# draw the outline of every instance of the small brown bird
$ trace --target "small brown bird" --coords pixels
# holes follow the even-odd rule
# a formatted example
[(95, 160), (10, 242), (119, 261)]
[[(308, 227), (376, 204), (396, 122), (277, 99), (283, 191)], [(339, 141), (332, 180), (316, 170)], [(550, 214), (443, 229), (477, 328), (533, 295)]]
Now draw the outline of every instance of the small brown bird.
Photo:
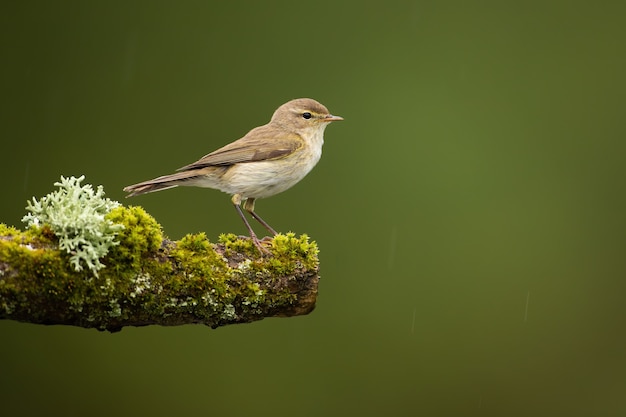
[(272, 196), (288, 189), (304, 178), (317, 163), (321, 157), (324, 131), (329, 122), (342, 120), (344, 118), (330, 114), (326, 107), (313, 99), (302, 98), (289, 101), (278, 108), (274, 113), (269, 123), (253, 129), (241, 138), (213, 152), (206, 155), (196, 162), (178, 169), (179, 172), (129, 186), (124, 188), (129, 197), (180, 186), (193, 186), (217, 189), (232, 195), (232, 202), (247, 228), (254, 243), (261, 252), (266, 252), (243, 213), (241, 206), (273, 235), (277, 232), (254, 212), (255, 199)]

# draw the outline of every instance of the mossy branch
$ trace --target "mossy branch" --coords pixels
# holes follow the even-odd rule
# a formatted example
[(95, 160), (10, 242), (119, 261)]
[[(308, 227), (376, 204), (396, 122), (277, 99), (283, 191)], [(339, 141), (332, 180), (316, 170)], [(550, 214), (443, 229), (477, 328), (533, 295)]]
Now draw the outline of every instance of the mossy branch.
[(126, 326), (202, 324), (215, 328), (228, 324), (252, 322), (267, 317), (286, 317), (308, 314), (315, 306), (319, 278), (318, 269), (317, 246), (304, 235), (297, 237), (293, 234), (279, 235), (264, 242), (271, 254), (262, 256), (249, 239), (230, 235), (221, 235), (217, 243), (210, 243), (203, 233), (185, 236), (179, 242), (163, 238), (160, 225), (140, 207), (120, 207), (112, 210), (107, 216), (112, 222), (125, 226), (117, 235), (117, 242), (100, 261), (106, 266), (95, 273), (89, 269), (77, 270), (70, 260), (71, 255), (59, 249), (58, 237), (45, 225), (31, 226), (25, 232), (0, 224), (0, 318), (40, 324), (63, 324), (116, 332)]

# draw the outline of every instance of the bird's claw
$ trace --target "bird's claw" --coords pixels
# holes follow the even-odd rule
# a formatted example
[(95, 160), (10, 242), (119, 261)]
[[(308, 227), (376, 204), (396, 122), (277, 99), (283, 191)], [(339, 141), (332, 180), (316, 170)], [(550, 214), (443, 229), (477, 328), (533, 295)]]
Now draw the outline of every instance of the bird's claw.
[(243, 239), (248, 239), (252, 241), (252, 242), (257, 248), (262, 255), (268, 255), (272, 253), (264, 246), (264, 244), (266, 245), (270, 243), (273, 239), (272, 237), (268, 236), (266, 236), (261, 239), (259, 239), (255, 236), (247, 236), (239, 235), (238, 238)]
[(255, 245), (259, 250), (263, 256), (266, 255), (270, 255), (271, 253), (268, 249), (264, 247), (262, 243), (267, 243), (266, 237), (260, 240), (255, 236), (251, 238), (253, 239), (252, 240)]

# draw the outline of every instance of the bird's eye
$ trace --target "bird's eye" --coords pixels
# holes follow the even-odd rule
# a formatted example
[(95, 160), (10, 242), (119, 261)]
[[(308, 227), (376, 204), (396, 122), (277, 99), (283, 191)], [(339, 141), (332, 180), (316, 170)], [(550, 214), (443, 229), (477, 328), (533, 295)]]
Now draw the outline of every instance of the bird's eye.
[(310, 112), (304, 112), (302, 115), (303, 118), (306, 119), (310, 119), (312, 116)]

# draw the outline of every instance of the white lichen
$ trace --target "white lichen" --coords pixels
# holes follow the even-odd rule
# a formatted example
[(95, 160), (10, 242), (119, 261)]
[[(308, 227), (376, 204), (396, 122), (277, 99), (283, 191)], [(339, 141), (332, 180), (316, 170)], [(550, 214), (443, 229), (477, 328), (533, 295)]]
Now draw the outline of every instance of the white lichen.
[(113, 300), (109, 300), (109, 304), (110, 310), (108, 313), (109, 317), (117, 317), (121, 316), (122, 312), (121, 306), (120, 305), (118, 301), (118, 299), (111, 299)]
[(261, 289), (258, 283), (252, 283), (252, 287), (254, 290), (254, 296), (248, 297), (244, 297), (242, 301), (242, 305), (248, 306), (252, 311), (257, 312), (262, 312), (258, 308), (260, 303), (262, 303), (265, 291)]
[(62, 176), (61, 181), (54, 184), (60, 189), (38, 200), (34, 198), (28, 204), (26, 209), (30, 212), (21, 219), (30, 227), (48, 225), (52, 231), (59, 239), (59, 247), (70, 255), (70, 262), (76, 271), (82, 270), (84, 265), (97, 276), (97, 271), (105, 267), (99, 260), (108, 253), (109, 248), (119, 243), (114, 239), (118, 232), (123, 229), (123, 225), (113, 223), (104, 217), (114, 208), (121, 204), (104, 197), (103, 186), (98, 186), (96, 190), (89, 184), (81, 186), (84, 176), (66, 178)]
[(6, 315), (8, 315), (12, 314), (15, 309), (17, 305), (16, 302), (12, 302), (2, 301), (1, 306), (4, 311)]
[(111, 278), (107, 277), (104, 281), (99, 287), (102, 291), (101, 290), (101, 295), (106, 296), (111, 293), (114, 289), (113, 280), (112, 282)]
[(134, 289), (128, 294), (132, 298), (136, 298), (137, 296), (142, 294), (145, 290), (149, 290), (152, 286), (150, 274), (146, 274), (140, 273), (135, 278), (130, 280), (135, 284)]
[(201, 296), (201, 300), (203, 304), (203, 306), (207, 307), (210, 306), (213, 310), (217, 310), (217, 309), (219, 305), (214, 296), (212, 295), (216, 293), (215, 289), (213, 289), (209, 291), (211, 292), (206, 292)]
[(170, 302), (165, 304), (165, 307), (169, 307), (177, 309), (191, 306), (193, 307), (197, 305), (197, 301), (193, 299), (195, 298), (190, 297), (186, 297), (186, 299), (182, 300), (176, 297), (170, 297)]
[(224, 307), (223, 311), (220, 317), (220, 319), (227, 320), (233, 320), (237, 318), (235, 307), (231, 304), (225, 304)]
[(252, 261), (251, 259), (245, 259), (245, 260), (238, 264), (236, 269), (240, 272), (245, 273), (249, 271), (251, 267)]

